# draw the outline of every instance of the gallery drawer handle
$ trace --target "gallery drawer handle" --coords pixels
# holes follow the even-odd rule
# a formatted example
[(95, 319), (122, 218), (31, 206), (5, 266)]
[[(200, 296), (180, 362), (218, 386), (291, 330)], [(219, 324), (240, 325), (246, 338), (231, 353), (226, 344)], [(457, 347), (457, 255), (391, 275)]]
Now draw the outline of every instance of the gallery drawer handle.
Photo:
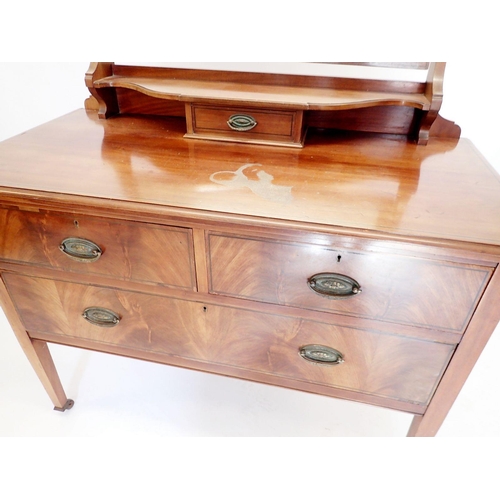
[(308, 286), (315, 292), (323, 296), (334, 299), (342, 299), (351, 297), (357, 295), (362, 291), (359, 283), (350, 277), (344, 275), (332, 273), (320, 273), (308, 278)]
[(243, 114), (236, 114), (231, 116), (227, 122), (228, 126), (233, 130), (238, 131), (248, 131), (252, 129), (257, 126), (257, 122), (252, 116)]
[(299, 354), (306, 360), (313, 363), (325, 365), (336, 365), (340, 364), (344, 362), (344, 358), (343, 354), (336, 350), (330, 347), (319, 345), (312, 344), (304, 346), (299, 349)]
[(79, 238), (66, 238), (60, 244), (59, 248), (64, 254), (73, 259), (82, 262), (94, 262), (99, 259), (102, 254), (101, 248), (96, 244), (88, 240)]
[(108, 309), (97, 307), (91, 307), (84, 310), (83, 317), (89, 322), (94, 325), (102, 327), (114, 327), (119, 323), (120, 319), (119, 315), (112, 311)]

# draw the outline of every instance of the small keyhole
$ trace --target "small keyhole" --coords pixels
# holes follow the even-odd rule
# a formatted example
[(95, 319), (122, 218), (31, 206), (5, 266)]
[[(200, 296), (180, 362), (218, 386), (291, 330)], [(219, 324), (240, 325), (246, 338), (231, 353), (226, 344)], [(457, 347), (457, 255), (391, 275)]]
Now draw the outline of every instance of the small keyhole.
[(203, 308), (204, 313), (205, 312), (207, 311), (207, 307), (205, 305)]
[(78, 229), (79, 225), (79, 222), (76, 220), (74, 220), (74, 224), (76, 228), (77, 227)]
[(341, 255), (338, 255), (337, 258), (337, 262), (340, 262), (341, 260)]

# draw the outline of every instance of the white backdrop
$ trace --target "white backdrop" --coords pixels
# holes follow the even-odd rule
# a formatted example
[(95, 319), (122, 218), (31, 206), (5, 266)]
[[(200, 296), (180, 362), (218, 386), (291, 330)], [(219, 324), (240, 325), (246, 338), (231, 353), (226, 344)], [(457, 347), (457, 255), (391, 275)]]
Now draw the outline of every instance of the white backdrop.
[[(258, 384), (57, 346), (51, 348), (68, 396), (76, 400), (75, 408), (62, 414), (52, 411), (50, 402), (18, 345), (2, 313), (0, 313), (0, 436), (240, 436), (403, 436), (412, 418), (404, 414)], [(84, 84), (84, 75), (89, 63), (0, 63), (0, 141), (80, 107), (88, 94)], [(462, 137), (470, 138), (491, 164), (500, 172), (500, 127), (498, 121), (500, 104), (495, 98), (496, 70), (481, 63), (452, 61), (448, 64), (445, 76), (444, 101), (440, 114), (462, 126)], [(440, 431), (439, 436), (500, 436), (500, 368), (497, 360), (500, 347), (500, 328), (497, 329)]]

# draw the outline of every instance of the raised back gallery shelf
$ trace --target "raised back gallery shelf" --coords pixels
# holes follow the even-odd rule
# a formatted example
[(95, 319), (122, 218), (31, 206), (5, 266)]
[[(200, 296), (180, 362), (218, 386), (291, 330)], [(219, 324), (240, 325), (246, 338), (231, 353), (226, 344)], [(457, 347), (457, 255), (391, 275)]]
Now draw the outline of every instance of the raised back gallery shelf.
[[(423, 67), (427, 72), (426, 81), (401, 81), (354, 78), (276, 74), (119, 65), (112, 63), (92, 63), (86, 75), (86, 83), (95, 100), (88, 100), (87, 107), (99, 110), (99, 117), (106, 118), (114, 115), (136, 113), (169, 116), (186, 116), (186, 137), (192, 138), (302, 147), (308, 127), (316, 127), (400, 135), (404, 135), (420, 144), (426, 144), (431, 126), (435, 123), (442, 100), (442, 85), (445, 63), (430, 63)], [(460, 130), (448, 122), (444, 134), (459, 138)], [(437, 126), (436, 135), (444, 135)]]

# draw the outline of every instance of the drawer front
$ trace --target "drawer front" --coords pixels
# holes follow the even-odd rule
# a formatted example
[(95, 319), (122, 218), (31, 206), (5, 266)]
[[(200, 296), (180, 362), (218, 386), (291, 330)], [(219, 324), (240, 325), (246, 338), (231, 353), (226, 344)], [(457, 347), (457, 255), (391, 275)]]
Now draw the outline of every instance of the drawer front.
[(283, 136), (291, 136), (293, 126), (294, 112), (289, 112), (267, 111), (252, 109), (234, 109), (203, 107), (195, 106), (193, 111), (194, 115), (194, 121), (193, 123), (195, 130), (200, 131), (208, 130), (243, 133), (248, 132), (256, 134)]
[(303, 142), (302, 129), (303, 111), (292, 111), (250, 108), (237, 108), (217, 107), (198, 105), (187, 105), (187, 137), (195, 137), (243, 142), (270, 143), (301, 147)]
[(368, 253), (288, 242), (238, 238), (229, 236), (210, 234), (209, 239), (209, 276), (211, 293), (315, 310), (331, 312), (394, 323), (459, 332), (463, 332), (491, 275), (492, 268), (378, 253)]
[(0, 239), (0, 259), (51, 267), (59, 270), (103, 276), (140, 282), (160, 284), (190, 290), (196, 290), (191, 233), (189, 229), (76, 216), (69, 217), (14, 210), (0, 210), (0, 228), (3, 233)]
[[(269, 383), (275, 377), (339, 388), (420, 404), (427, 404), (454, 350), (454, 346), (359, 329), (243, 310), (123, 291), (48, 280), (5, 273), (3, 278), (27, 330), (35, 337), (37, 332), (80, 338), (96, 342), (161, 353), (208, 362), (217, 365), (239, 368), (269, 376)], [(97, 307), (98, 311), (87, 311)]]
[(165, 341), (166, 353), (185, 355), (194, 347), (189, 345), (192, 340), (186, 332), (196, 332), (199, 342), (203, 342), (205, 329), (203, 315), (197, 313), (203, 306), (185, 301), (161, 298), (157, 296), (102, 287), (92, 286), (32, 277), (3, 272), (2, 277), (24, 324), (28, 332), (49, 333), (68, 337), (85, 339), (105, 344), (118, 345), (143, 351), (162, 351), (162, 335), (169, 338)]

